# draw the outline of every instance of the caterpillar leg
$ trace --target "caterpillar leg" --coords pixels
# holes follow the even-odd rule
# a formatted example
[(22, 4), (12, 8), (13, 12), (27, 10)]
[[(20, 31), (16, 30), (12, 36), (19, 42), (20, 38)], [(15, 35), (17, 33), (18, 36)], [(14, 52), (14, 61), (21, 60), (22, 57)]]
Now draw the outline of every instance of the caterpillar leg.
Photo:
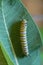
[(26, 33), (27, 27), (27, 21), (24, 19), (21, 23), (20, 32), (20, 36), (21, 44), (23, 52), (24, 55), (28, 56), (29, 54), (27, 41), (27, 37)]

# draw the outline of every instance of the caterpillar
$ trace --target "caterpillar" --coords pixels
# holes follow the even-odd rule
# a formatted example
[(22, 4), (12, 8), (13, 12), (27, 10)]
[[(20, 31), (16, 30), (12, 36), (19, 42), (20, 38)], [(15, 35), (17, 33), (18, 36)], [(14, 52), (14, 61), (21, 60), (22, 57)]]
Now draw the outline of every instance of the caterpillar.
[(28, 56), (29, 54), (28, 49), (27, 38), (26, 32), (27, 28), (27, 22), (24, 18), (24, 20), (22, 20), (20, 30), (20, 37), (22, 49), (24, 55)]

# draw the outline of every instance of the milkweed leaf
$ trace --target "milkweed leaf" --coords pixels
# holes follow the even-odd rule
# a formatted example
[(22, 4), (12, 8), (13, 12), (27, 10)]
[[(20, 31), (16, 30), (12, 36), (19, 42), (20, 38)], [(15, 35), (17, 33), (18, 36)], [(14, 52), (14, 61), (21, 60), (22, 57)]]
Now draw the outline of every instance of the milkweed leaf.
[[(38, 58), (39, 60), (39, 48), (42, 44), (41, 43), (41, 38), (40, 33), (37, 26), (36, 25), (33, 20), (31, 16), (26, 9), (20, 0), (3, 0), (1, 1), (0, 12), (0, 38), (1, 44), (0, 45), (2, 49), (4, 55), (8, 63), (8, 65), (34, 65), (32, 64), (36, 65), (34, 64), (38, 65), (40, 64), (38, 64), (39, 62)], [(20, 48), (19, 44), (20, 45), (19, 35), (18, 32), (19, 34), (20, 24), (19, 23), (24, 19), (28, 20), (27, 21), (27, 38), (29, 49), (29, 50), (31, 57), (29, 56), (25, 58), (21, 57), (23, 58), (17, 57), (17, 53), (19, 56), (21, 53), (20, 49), (17, 48)], [(38, 63), (36, 64), (34, 60), (35, 60), (36, 58), (37, 56), (37, 60), (36, 61), (38, 60)], [(32, 62), (34, 61), (34, 63)], [(17, 49), (17, 52), (16, 50)]]

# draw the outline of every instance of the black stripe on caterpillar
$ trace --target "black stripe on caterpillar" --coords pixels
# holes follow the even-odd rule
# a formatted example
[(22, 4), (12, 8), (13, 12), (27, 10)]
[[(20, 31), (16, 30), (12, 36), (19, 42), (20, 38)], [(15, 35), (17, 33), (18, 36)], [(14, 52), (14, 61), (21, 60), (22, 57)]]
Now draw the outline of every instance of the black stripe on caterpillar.
[(22, 49), (24, 55), (28, 56), (29, 54), (27, 41), (27, 37), (26, 33), (27, 27), (27, 22), (24, 18), (24, 20), (22, 20), (20, 30), (20, 37)]

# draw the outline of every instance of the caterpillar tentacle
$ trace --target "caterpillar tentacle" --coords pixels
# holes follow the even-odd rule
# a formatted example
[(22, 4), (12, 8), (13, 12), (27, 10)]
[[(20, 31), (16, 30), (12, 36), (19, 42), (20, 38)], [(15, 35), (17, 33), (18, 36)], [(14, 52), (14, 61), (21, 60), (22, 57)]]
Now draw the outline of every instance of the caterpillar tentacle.
[(28, 50), (27, 38), (26, 32), (27, 28), (27, 21), (25, 19), (21, 22), (20, 33), (21, 44), (23, 52), (24, 55), (28, 56), (29, 53)]

